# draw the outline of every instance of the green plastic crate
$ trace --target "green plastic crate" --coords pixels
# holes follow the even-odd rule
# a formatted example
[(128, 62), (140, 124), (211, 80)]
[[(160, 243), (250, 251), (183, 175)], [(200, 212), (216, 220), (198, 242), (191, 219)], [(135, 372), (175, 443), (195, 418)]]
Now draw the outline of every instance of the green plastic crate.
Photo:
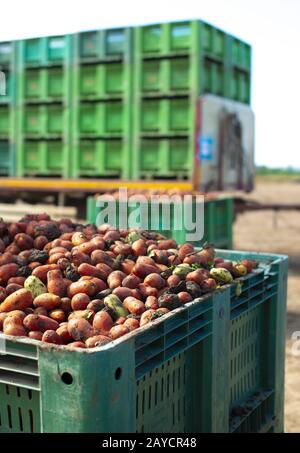
[(58, 103), (40, 104), (23, 104), (18, 117), (18, 121), (19, 133), (17, 137), (16, 172), (18, 177), (23, 177), (27, 175), (46, 176), (52, 176), (71, 177), (71, 163), (70, 120), (71, 110), (62, 103)]
[(119, 136), (123, 134), (126, 128), (126, 123), (129, 119), (124, 116), (124, 104), (120, 101), (112, 101), (102, 102), (85, 102), (80, 104), (78, 115), (78, 133), (85, 136), (110, 136), (117, 135)]
[(136, 90), (145, 96), (155, 95), (174, 96), (178, 96), (187, 93), (194, 94), (198, 92), (199, 94), (208, 93), (222, 96), (226, 96), (226, 73), (225, 64), (208, 59), (204, 60), (200, 70), (201, 71), (202, 89), (199, 84), (199, 80), (195, 79), (193, 72), (194, 59), (190, 57), (183, 57), (174, 59), (162, 59), (142, 60), (140, 69), (141, 73), (136, 76), (139, 83)]
[(126, 95), (126, 91), (128, 88), (128, 83), (127, 76), (128, 70), (126, 66), (123, 62), (112, 62), (108, 63), (88, 64), (79, 66), (78, 96), (82, 99), (94, 99), (96, 98), (103, 99), (114, 97), (118, 97)]
[[(261, 262), (262, 267), (243, 279), (240, 309), (239, 315), (235, 310), (236, 299), (234, 286), (227, 287), (194, 301), (147, 326), (103, 347), (92, 350), (67, 351), (62, 347), (43, 344), (34, 340), (6, 337), (5, 354), (0, 355), (0, 409), (1, 419), (0, 432), (157, 432), (244, 432), (247, 427), (249, 431), (262, 432), (266, 431), (283, 432), (284, 351), (287, 267), (287, 257), (236, 252), (217, 251), (226, 258), (237, 260), (246, 255)], [(260, 306), (269, 311), (269, 318), (262, 318), (259, 327), (264, 333), (264, 356), (269, 359), (263, 363), (259, 351), (253, 350), (264, 371), (255, 391), (256, 401), (247, 412), (233, 422), (230, 416), (230, 363), (235, 352), (231, 345), (232, 318), (238, 319)], [(247, 332), (239, 340), (243, 349), (247, 347)]]
[(23, 129), (22, 131), (25, 136), (32, 137), (51, 137), (62, 136), (68, 124), (68, 119), (69, 111), (60, 104), (51, 104), (49, 105), (30, 105), (24, 106)]
[[(174, 203), (167, 205), (161, 202), (155, 212), (151, 208), (150, 204), (132, 200), (129, 203), (125, 202), (117, 202), (116, 209), (116, 226), (118, 227), (121, 214), (125, 203), (127, 211), (127, 217), (125, 220), (136, 221), (138, 226), (141, 218), (145, 215), (148, 215), (149, 225), (153, 225), (152, 229), (160, 232), (167, 237), (175, 239), (177, 243), (181, 244), (187, 242), (187, 233), (195, 231), (187, 229), (177, 230), (178, 220), (182, 220), (182, 225), (185, 225), (185, 218), (191, 213), (191, 217), (194, 223), (198, 213), (195, 202), (194, 201), (190, 212), (187, 207), (178, 210)], [(204, 234), (203, 239), (193, 242), (194, 246), (199, 246), (205, 242), (213, 243), (215, 247), (232, 249), (232, 232), (234, 208), (232, 197), (224, 196), (219, 196), (214, 199), (207, 199), (204, 204), (203, 210), (204, 220)], [(97, 206), (97, 197), (92, 196), (87, 198), (87, 222), (96, 224), (98, 215), (101, 211), (101, 207)], [(102, 206), (104, 210), (108, 207), (110, 202), (108, 201)], [(170, 225), (167, 231), (164, 225)], [(182, 219), (177, 219), (179, 214)]]
[(146, 136), (137, 140), (133, 149), (132, 169), (132, 178), (137, 180), (140, 179), (164, 178), (187, 179), (192, 172), (193, 164), (192, 160), (194, 140), (190, 137), (186, 137), (184, 133), (182, 137), (162, 138), (150, 137), (150, 134), (146, 134)]
[(181, 97), (183, 98), (165, 99), (145, 99), (141, 102), (139, 123), (140, 127), (140, 133), (144, 135), (147, 134), (155, 134), (166, 135), (171, 134), (190, 133), (194, 128), (194, 106), (188, 97)]
[(230, 90), (229, 97), (234, 100), (244, 103), (250, 103), (251, 92), (250, 89), (251, 81), (250, 77), (251, 77), (249, 73), (235, 69), (231, 71), (230, 84)]
[(160, 59), (142, 60), (140, 69), (141, 73), (140, 87), (139, 90), (145, 94), (154, 93), (159, 93), (163, 92), (166, 94), (179, 93), (188, 91), (192, 83), (191, 81), (192, 71), (191, 59), (188, 57), (179, 57), (174, 59)]
[(40, 37), (23, 40), (19, 42), (19, 56), (22, 66), (33, 66), (56, 65), (63, 65), (64, 61), (68, 60), (70, 56), (73, 36), (71, 35), (63, 35), (59, 36)]
[(68, 177), (69, 175), (68, 147), (62, 140), (56, 139), (54, 140), (24, 140), (19, 146), (19, 152), (17, 156), (17, 169), (19, 177), (30, 176), (55, 176)]
[(23, 83), (24, 101), (27, 102), (33, 101), (40, 102), (44, 102), (49, 100), (64, 99), (68, 91), (68, 79), (65, 71), (63, 67), (52, 67), (50, 68), (28, 68), (24, 70)]
[(97, 30), (82, 32), (75, 35), (76, 46), (77, 50), (77, 58), (82, 61), (93, 60), (103, 60), (101, 61), (109, 60), (111, 61), (129, 57), (132, 30), (129, 28), (115, 28), (117, 29)]
[(102, 177), (114, 177), (124, 179), (129, 178), (130, 167), (129, 169), (128, 143), (120, 137), (115, 139), (108, 139), (79, 140), (78, 145), (73, 148), (72, 161), (72, 176), (76, 178), (85, 176)]
[[(66, 107), (71, 105), (72, 79), (73, 53), (73, 38), (70, 34), (64, 36), (37, 38), (28, 40), (20, 41), (17, 48), (18, 70), (17, 81), (18, 103), (21, 108), (26, 104), (33, 103), (46, 103), (59, 101), (64, 103)], [(20, 115), (25, 115), (21, 110)]]

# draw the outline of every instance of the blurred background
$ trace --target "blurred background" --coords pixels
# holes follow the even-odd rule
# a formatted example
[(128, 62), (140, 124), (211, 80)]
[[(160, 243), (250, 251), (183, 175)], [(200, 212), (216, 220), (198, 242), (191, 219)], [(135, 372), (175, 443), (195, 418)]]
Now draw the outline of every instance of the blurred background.
[[(300, 155), (299, 115), (300, 93), (299, 25), (300, 5), (299, 0), (242, 0), (178, 1), (153, 0), (149, 3), (132, 0), (103, 2), (90, 0), (77, 4), (62, 0), (43, 1), (29, 0), (25, 2), (11, 0), (1, 6), (0, 48), (0, 69), (7, 75), (7, 95), (0, 98), (0, 117), (1, 217), (12, 218), (29, 209), (42, 209), (47, 203), (47, 210), (55, 215), (67, 215), (81, 219), (88, 218), (85, 208), (88, 195), (119, 187), (121, 179), (141, 182), (130, 187), (145, 187), (145, 181), (153, 181), (152, 187), (191, 189), (220, 192), (234, 199), (233, 241), (221, 245), (241, 250), (288, 254), (290, 258), (286, 359), (286, 432), (300, 431), (300, 359), (292, 354), (292, 333), (300, 329), (300, 309), (298, 299), (300, 288)], [(174, 41), (168, 41), (166, 23), (181, 23), (172, 34)], [(115, 29), (111, 34), (83, 33), (78, 32)], [(185, 40), (190, 29), (192, 38), (189, 45)], [(139, 27), (159, 23), (158, 27)], [(198, 36), (206, 39), (204, 46)]]
[(297, 116), (300, 94), (299, 82), (300, 63), (297, 57), (299, 42), (299, 31), (298, 22), (300, 7), (298, 0), (279, 1), (265, 0), (261, 2), (257, 0), (227, 0), (225, 4), (222, 0), (200, 1), (187, 0), (183, 3), (179, 1), (154, 0), (148, 5), (135, 0), (120, 1), (113, 0), (108, 3), (95, 0), (87, 0), (84, 4), (74, 3), (71, 8), (69, 2), (63, 0), (43, 1), (31, 0), (25, 1), (12, 0), (2, 6), (2, 16), (0, 32), (0, 40), (5, 41), (39, 36), (58, 35), (102, 28), (120, 27), (190, 19), (202, 19), (252, 45), (252, 103), (256, 118), (255, 142), (256, 146), (256, 164), (274, 167), (289, 167), (300, 168), (300, 157), (297, 151), (300, 147)]

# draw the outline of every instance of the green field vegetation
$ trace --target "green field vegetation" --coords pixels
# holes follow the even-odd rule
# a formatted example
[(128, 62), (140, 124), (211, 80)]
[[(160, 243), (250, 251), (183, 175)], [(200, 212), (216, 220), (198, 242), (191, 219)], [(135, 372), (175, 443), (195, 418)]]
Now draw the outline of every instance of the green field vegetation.
[(300, 181), (300, 169), (296, 169), (292, 167), (282, 168), (271, 168), (264, 166), (257, 166), (255, 170), (255, 173), (256, 179), (262, 180), (261, 179), (273, 181)]

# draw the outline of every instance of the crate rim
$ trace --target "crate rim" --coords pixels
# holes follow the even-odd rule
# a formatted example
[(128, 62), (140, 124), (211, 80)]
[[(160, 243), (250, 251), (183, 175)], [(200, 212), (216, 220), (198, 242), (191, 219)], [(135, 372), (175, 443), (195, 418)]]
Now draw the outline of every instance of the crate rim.
[(219, 249), (220, 248), (216, 249), (216, 252), (223, 254), (229, 254), (233, 253), (244, 254), (248, 254), (250, 258), (251, 255), (257, 257), (257, 260), (261, 259), (263, 261), (270, 261), (270, 258), (274, 258), (274, 261), (272, 261), (272, 264), (277, 264), (282, 261), (287, 260), (289, 259), (288, 255), (284, 254), (278, 254), (274, 253), (250, 251), (241, 250), (237, 250)]
[[(194, 203), (196, 197), (203, 197), (203, 200), (199, 201), (196, 200), (196, 203), (203, 204), (203, 203), (216, 202), (226, 200), (231, 200), (234, 198), (228, 194), (214, 194), (214, 198), (209, 198), (210, 194), (202, 193), (203, 192), (196, 193), (192, 193), (184, 194), (182, 198), (180, 194), (169, 195), (162, 193), (154, 194), (150, 196), (150, 199), (145, 200), (139, 200), (139, 196), (145, 197), (145, 194), (141, 193), (131, 194), (128, 195), (127, 199), (114, 198), (113, 194), (117, 189), (111, 192), (103, 193), (98, 193), (90, 195), (88, 198), (95, 201), (97, 208), (97, 201), (100, 197), (100, 200), (106, 202), (114, 202), (118, 204), (126, 202), (130, 202), (130, 200), (138, 202), (141, 204), (146, 204), (151, 203), (153, 197), (154, 201), (158, 197), (157, 201), (161, 204), (172, 203), (174, 204), (183, 202), (186, 195), (190, 197)], [(126, 186), (121, 186), (118, 188), (125, 188), (126, 190), (131, 189)], [(173, 199), (173, 197), (180, 197), (180, 199)], [(164, 199), (164, 197), (168, 197), (168, 200)]]

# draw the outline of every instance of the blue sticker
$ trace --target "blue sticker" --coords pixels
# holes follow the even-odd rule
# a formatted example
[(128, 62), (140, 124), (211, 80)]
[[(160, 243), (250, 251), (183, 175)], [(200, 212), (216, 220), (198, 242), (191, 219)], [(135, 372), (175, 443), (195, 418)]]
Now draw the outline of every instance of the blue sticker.
[(206, 136), (201, 136), (200, 134), (199, 139), (199, 154), (200, 160), (212, 160), (213, 156), (213, 147), (214, 141), (212, 137)]

